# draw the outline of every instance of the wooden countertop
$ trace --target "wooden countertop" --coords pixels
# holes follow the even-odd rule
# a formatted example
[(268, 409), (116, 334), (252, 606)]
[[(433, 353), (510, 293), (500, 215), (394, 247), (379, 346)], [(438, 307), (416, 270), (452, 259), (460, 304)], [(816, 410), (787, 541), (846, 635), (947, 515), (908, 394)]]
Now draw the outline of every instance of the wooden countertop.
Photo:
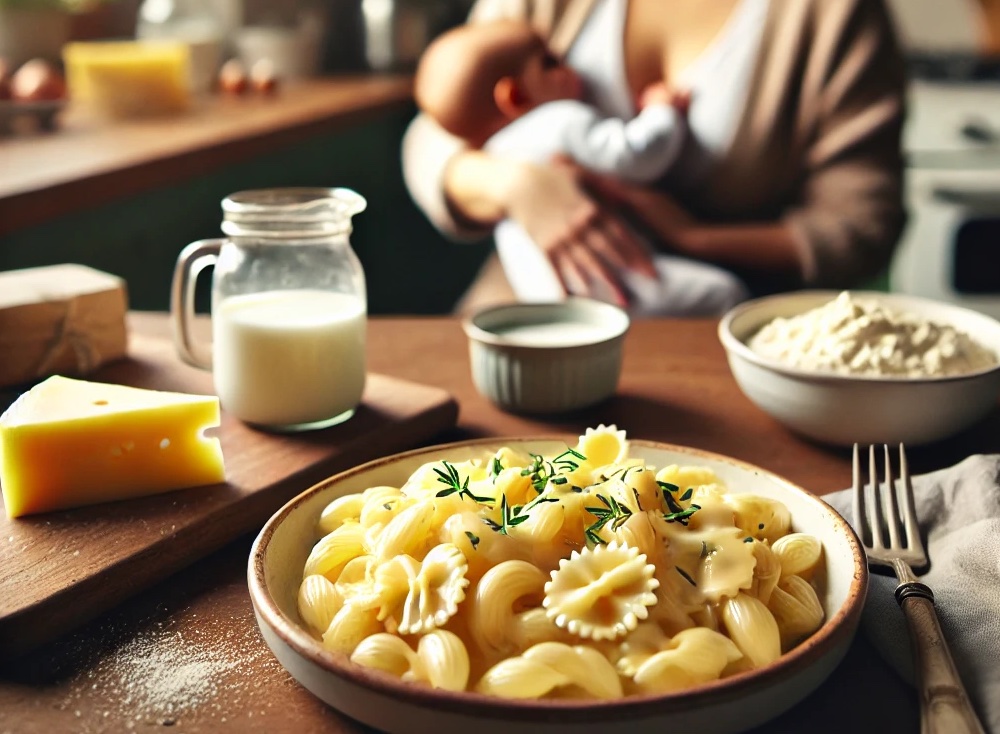
[[(243, 538), (120, 606), (102, 618), (0, 670), (0, 730), (30, 734), (55, 731), (116, 732), (165, 727), (180, 733), (266, 732), (280, 734), (308, 731), (353, 734), (370, 731), (344, 718), (300, 687), (276, 661), (259, 636), (247, 590), (246, 567), (251, 537)], [(616, 423), (634, 437), (692, 446), (737, 457), (777, 473), (820, 495), (842, 488), (850, 483), (850, 451), (824, 447), (798, 438), (752, 405), (734, 382), (716, 335), (716, 320), (651, 320), (634, 322), (626, 341), (623, 371), (617, 395), (602, 405), (552, 420), (510, 415), (499, 410), (477, 393), (471, 381), (466, 339), (457, 318), (371, 318), (368, 345), (369, 370), (449, 390), (461, 406), (457, 427), (438, 437), (442, 441), (484, 436), (573, 434), (598, 423)], [(917, 698), (860, 634), (842, 663), (822, 686), (804, 701), (755, 732), (875, 733), (919, 731)], [(914, 473), (946, 467), (975, 452), (1000, 452), (1000, 413), (998, 409), (981, 425), (934, 447), (914, 447), (909, 454)], [(131, 329), (145, 335), (167, 334), (168, 320), (159, 314), (132, 314)]]
[(249, 94), (239, 97), (214, 95), (198, 102), (190, 112), (176, 117), (127, 121), (98, 121), (69, 106), (63, 113), (58, 131), (0, 138), (0, 235), (156, 187), (177, 183), (254, 155), (273, 150), (307, 137), (363, 121), (410, 103), (412, 84), (409, 75), (365, 75), (315, 79), (285, 85), (272, 97)]

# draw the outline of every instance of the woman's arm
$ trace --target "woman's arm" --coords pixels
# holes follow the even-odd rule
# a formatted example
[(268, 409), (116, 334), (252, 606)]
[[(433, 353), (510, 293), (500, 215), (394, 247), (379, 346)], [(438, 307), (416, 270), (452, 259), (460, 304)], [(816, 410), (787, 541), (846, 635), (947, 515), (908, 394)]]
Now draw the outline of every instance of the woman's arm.
[(814, 34), (806, 62), (810, 70), (802, 89), (802, 112), (812, 118), (803, 164), (803, 180), (797, 199), (781, 219), (791, 232), (799, 254), (802, 278), (807, 285), (837, 288), (853, 287), (884, 271), (891, 260), (906, 218), (902, 200), (903, 160), (901, 141), (905, 112), (906, 75), (904, 62), (884, 0), (817, 0)]

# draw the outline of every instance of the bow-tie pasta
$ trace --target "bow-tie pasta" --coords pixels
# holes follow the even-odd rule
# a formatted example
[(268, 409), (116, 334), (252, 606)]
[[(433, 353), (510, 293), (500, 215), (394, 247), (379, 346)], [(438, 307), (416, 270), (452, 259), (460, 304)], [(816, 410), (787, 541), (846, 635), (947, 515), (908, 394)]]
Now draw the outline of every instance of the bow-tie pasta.
[(513, 698), (567, 698), (612, 699), (631, 695), (678, 691), (768, 664), (822, 626), (825, 616), (816, 587), (825, 577), (822, 543), (814, 536), (793, 531), (793, 518), (782, 502), (732, 489), (709, 467), (693, 464), (656, 467), (633, 455), (625, 432), (610, 424), (587, 429), (574, 446), (552, 455), (505, 446), (476, 458), (425, 463), (395, 486), (377, 486), (333, 500), (316, 520), (317, 539), (302, 569), (297, 608), (302, 622), (328, 650), (413, 684)]

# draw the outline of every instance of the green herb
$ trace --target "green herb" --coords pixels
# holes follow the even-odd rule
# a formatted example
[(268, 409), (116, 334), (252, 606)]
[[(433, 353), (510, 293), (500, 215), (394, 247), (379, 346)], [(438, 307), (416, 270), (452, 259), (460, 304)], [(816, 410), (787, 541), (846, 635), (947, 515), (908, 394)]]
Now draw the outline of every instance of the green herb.
[(668, 510), (672, 513), (679, 513), (684, 511), (684, 509), (672, 494), (679, 490), (678, 486), (670, 483), (657, 481), (657, 485), (660, 487), (663, 498)]
[(600, 494), (594, 496), (606, 507), (585, 507), (586, 511), (597, 518), (596, 522), (585, 530), (585, 534), (588, 539), (596, 544), (601, 544), (605, 542), (599, 535), (600, 530), (610, 523), (611, 529), (616, 532), (632, 515), (632, 510), (625, 505), (620, 504), (614, 497), (606, 497)]
[(498, 457), (493, 457), (490, 467), (490, 474), (495, 480), (503, 470), (504, 468)]
[(508, 505), (505, 494), (501, 496), (501, 522), (497, 523), (490, 519), (485, 519), (486, 524), (496, 531), (504, 535), (509, 535), (508, 530), (513, 527), (526, 521), (529, 517), (528, 513), (520, 514), (521, 506), (516, 506), (512, 508)]
[(701, 506), (693, 503), (689, 508), (668, 514), (664, 514), (664, 520), (668, 522), (678, 522), (684, 526), (688, 525), (689, 519), (696, 511), (701, 509)]
[(571, 491), (575, 493), (580, 493), (584, 490), (583, 489), (582, 487), (576, 485), (572, 485), (571, 487)]
[(537, 493), (541, 494), (550, 481), (555, 484), (565, 484), (568, 480), (564, 477), (556, 476), (562, 473), (572, 472), (578, 468), (579, 464), (576, 459), (583, 461), (587, 458), (573, 449), (568, 449), (550, 461), (545, 460), (543, 456), (535, 454), (529, 454), (533, 462), (521, 470), (521, 476), (528, 476)]
[(638, 466), (625, 466), (627, 467), (622, 467), (614, 471), (607, 475), (601, 475), (605, 481), (615, 477), (620, 474), (620, 479), (624, 481), (628, 472), (633, 470), (642, 471), (644, 467)]
[(632, 491), (638, 508), (641, 512), (643, 509), (641, 505), (640, 497), (637, 489), (633, 488)]
[(702, 541), (702, 549), (700, 554), (700, 558), (706, 558), (709, 554), (707, 543), (704, 541)]
[(697, 585), (693, 578), (681, 568), (679, 566), (675, 566), (675, 568), (678, 572), (687, 582), (693, 586)]
[(693, 488), (688, 488), (686, 492), (682, 495), (681, 500), (684, 501), (690, 500), (692, 496), (693, 492)]
[(743, 542), (746, 543), (750, 543), (754, 541), (754, 538), (750, 536), (744, 538)]
[(385, 510), (391, 510), (393, 505), (389, 502), (387, 502), (382, 505)]
[(479, 503), (490, 504), (494, 502), (493, 498), (486, 496), (476, 496), (469, 489), (469, 476), (462, 483), (458, 470), (453, 465), (446, 461), (443, 461), (444, 471), (436, 467), (432, 470), (438, 475), (438, 482), (445, 484), (447, 488), (436, 493), (435, 497), (441, 497), (448, 496), (457, 492), (460, 496), (464, 495)]
[(465, 534), (468, 538), (474, 550), (476, 550), (480, 541), (479, 537), (470, 531), (465, 531)]

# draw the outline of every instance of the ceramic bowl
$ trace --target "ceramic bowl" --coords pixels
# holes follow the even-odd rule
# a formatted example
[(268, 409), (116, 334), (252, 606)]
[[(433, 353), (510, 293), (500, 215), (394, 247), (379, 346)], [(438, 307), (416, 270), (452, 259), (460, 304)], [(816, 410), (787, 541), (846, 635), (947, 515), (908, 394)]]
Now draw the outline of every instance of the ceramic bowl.
[(548, 700), (544, 701), (510, 701), (474, 693), (447, 692), (401, 681), (396, 677), (351, 663), (346, 657), (328, 651), (305, 629), (297, 611), (297, 593), (305, 561), (317, 537), (316, 524), (324, 507), (335, 498), (378, 485), (399, 485), (418, 467), (430, 461), (489, 458), (501, 445), (552, 454), (566, 449), (566, 440), (490, 438), (426, 448), (373, 461), (320, 482), (285, 505), (266, 524), (253, 544), (248, 570), (249, 588), (260, 631), (277, 658), (296, 680), (324, 702), (352, 718), (391, 734), (508, 734), (512, 731), (529, 731), (533, 734), (660, 734), (667, 731), (696, 731), (702, 734), (728, 734), (757, 726), (795, 705), (824, 682), (844, 656), (856, 632), (868, 584), (868, 571), (862, 550), (851, 527), (825, 502), (767, 470), (723, 456), (674, 445), (631, 440), (630, 454), (656, 467), (694, 462), (712, 468), (734, 492), (751, 492), (783, 501), (791, 512), (793, 529), (814, 534), (822, 541), (826, 566), (824, 590), (820, 595), (827, 617), (818, 631), (768, 666), (672, 694), (630, 697), (613, 701)]
[(495, 404), (508, 411), (527, 414), (553, 414), (585, 407), (600, 402), (615, 392), (621, 370), (624, 339), (631, 321), (623, 309), (595, 300), (573, 297), (561, 302), (532, 304), (523, 303), (490, 307), (466, 319), (462, 325), (468, 337), (473, 381), (477, 389)]
[[(840, 291), (800, 291), (755, 299), (735, 307), (721, 319), (718, 330), (733, 375), (744, 394), (760, 408), (797, 433), (826, 444), (846, 446), (856, 443), (900, 443), (918, 445), (944, 439), (974, 424), (995, 409), (1000, 393), (1000, 365), (961, 376), (917, 378), (907, 377), (869, 377), (819, 373), (785, 365), (757, 354), (746, 343), (759, 329), (774, 318), (795, 316), (820, 306), (835, 298)], [(916, 314), (935, 323), (952, 325), (1000, 355), (1000, 321), (966, 308), (908, 295), (860, 291), (851, 293), (854, 298), (876, 299), (889, 309)]]

